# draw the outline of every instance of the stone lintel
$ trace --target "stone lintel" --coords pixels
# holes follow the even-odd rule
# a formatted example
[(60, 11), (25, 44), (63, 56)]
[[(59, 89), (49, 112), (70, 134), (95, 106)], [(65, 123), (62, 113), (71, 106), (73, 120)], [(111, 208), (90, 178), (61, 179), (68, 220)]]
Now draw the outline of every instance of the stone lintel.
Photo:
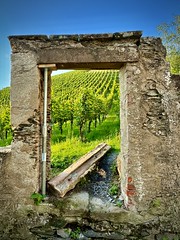
[(91, 49), (94, 49), (93, 43), (96, 47), (99, 43), (99, 47), (107, 48), (110, 44), (111, 46), (116, 43), (116, 47), (121, 45), (131, 47), (133, 46), (136, 47), (140, 41), (142, 33), (141, 31), (131, 31), (127, 32), (106, 33), (102, 34), (86, 34), (64, 35), (50, 35), (52, 36), (44, 35), (25, 35), (9, 36), (10, 43), (11, 45), (12, 53), (24, 52), (28, 52), (30, 51), (36, 53), (41, 50), (51, 50), (54, 48), (60, 48), (66, 50), (70, 48), (73, 49), (83, 47), (81, 48), (89, 47), (85, 45), (89, 45)]
[(82, 41), (101, 40), (99, 41), (106, 40), (110, 40), (117, 39), (115, 40), (130, 39), (139, 39), (142, 35), (142, 31), (128, 31), (126, 32), (107, 33), (97, 34), (72, 34), (62, 35), (64, 34), (56, 35), (49, 35), (51, 36), (45, 35), (18, 35), (10, 36), (8, 37), (10, 41), (13, 40), (51, 40), (49, 41), (56, 40), (62, 41), (67, 40)]
[(48, 40), (48, 36), (46, 35), (10, 35), (12, 36), (8, 36), (8, 38), (11, 42), (12, 39), (17, 40), (15, 39), (20, 40)]
[[(91, 63), (96, 63), (98, 66), (101, 62), (103, 66), (103, 63), (112, 63), (116, 64), (131, 62), (135, 62), (139, 60), (139, 55), (136, 44), (135, 46), (135, 43), (133, 47), (123, 47), (121, 46), (116, 49), (112, 48), (107, 46), (106, 48), (92, 48), (88, 46), (85, 49), (84, 47), (76, 48), (71, 47), (64, 49), (54, 47), (53, 49), (42, 49), (38, 51), (38, 55), (37, 62), (39, 64), (46, 64), (50, 62), (52, 63), (64, 65), (65, 64), (80, 64), (89, 65), (90, 68), (92, 68)], [(107, 67), (110, 68), (112, 67)]]

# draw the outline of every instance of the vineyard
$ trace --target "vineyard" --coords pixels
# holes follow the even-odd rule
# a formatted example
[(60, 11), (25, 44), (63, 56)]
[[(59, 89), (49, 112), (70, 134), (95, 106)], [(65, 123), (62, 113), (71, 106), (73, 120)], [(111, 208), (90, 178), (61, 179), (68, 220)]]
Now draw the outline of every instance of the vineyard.
[(104, 141), (111, 145), (113, 149), (119, 151), (120, 140), (119, 131), (120, 122), (119, 115), (119, 70), (77, 70), (52, 77), (52, 148), (51, 146), (52, 153), (52, 166), (58, 168), (63, 169), (69, 166), (69, 164), (93, 148), (102, 141)]
[(0, 146), (7, 145), (9, 145), (11, 142), (12, 138), (12, 134), (10, 122), (10, 88), (8, 87), (1, 90), (0, 91)]
[(76, 71), (70, 72), (53, 77), (52, 82), (52, 119), (53, 123), (58, 123), (62, 135), (63, 131), (63, 125), (69, 121), (71, 126), (70, 131), (73, 136), (74, 125), (74, 121), (79, 127), (79, 134), (81, 141), (86, 141), (85, 132), (90, 132), (93, 121), (96, 128), (98, 121), (99, 123), (105, 119), (111, 109), (115, 111), (118, 116), (119, 112), (118, 110), (119, 106), (119, 83), (118, 70), (90, 70), (92, 71), (85, 70), (87, 71)]
[[(52, 153), (51, 157), (52, 163), (52, 167), (64, 169), (66, 167), (71, 163), (101, 142), (105, 141), (111, 145), (114, 149), (119, 150), (119, 76), (119, 70), (77, 70), (53, 76), (52, 77), (51, 108), (51, 124), (52, 128), (51, 141), (51, 149)], [(10, 145), (12, 138), (12, 133), (10, 123), (10, 88), (5, 88), (0, 91), (0, 146)]]

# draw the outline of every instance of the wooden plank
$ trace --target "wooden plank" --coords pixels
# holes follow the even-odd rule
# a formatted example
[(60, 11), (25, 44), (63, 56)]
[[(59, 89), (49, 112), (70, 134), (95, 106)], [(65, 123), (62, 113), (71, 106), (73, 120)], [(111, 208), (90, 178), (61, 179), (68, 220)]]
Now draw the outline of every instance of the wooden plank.
[(49, 187), (55, 191), (58, 196), (62, 197), (69, 191), (75, 187), (76, 185), (81, 179), (83, 177), (89, 172), (91, 171), (100, 158), (105, 155), (105, 154), (111, 147), (105, 143), (101, 143), (94, 149), (82, 157), (77, 161), (71, 165), (61, 173), (57, 176), (52, 179), (48, 182)]
[(57, 69), (56, 64), (38, 64), (38, 68), (47, 68), (52, 70), (56, 70)]

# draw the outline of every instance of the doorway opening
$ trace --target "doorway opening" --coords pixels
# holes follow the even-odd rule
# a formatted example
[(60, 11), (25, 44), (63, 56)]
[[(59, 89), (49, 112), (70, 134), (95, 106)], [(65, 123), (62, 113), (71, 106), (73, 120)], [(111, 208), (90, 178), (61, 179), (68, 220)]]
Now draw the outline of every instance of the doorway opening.
[[(107, 143), (111, 148), (110, 153), (111, 157), (102, 160), (96, 170), (96, 178), (100, 180), (107, 178), (110, 182), (110, 171), (118, 175), (116, 161), (116, 159), (120, 151), (120, 97), (119, 74), (119, 69), (84, 69), (82, 70), (74, 70), (62, 72), (56, 75), (52, 72), (51, 83), (51, 124), (52, 128), (51, 139), (51, 177), (53, 177), (64, 170), (81, 157), (88, 152), (92, 150), (99, 144), (103, 142)], [(113, 190), (114, 186), (109, 190), (112, 195), (117, 193), (117, 190)], [(93, 178), (95, 176), (93, 172)]]

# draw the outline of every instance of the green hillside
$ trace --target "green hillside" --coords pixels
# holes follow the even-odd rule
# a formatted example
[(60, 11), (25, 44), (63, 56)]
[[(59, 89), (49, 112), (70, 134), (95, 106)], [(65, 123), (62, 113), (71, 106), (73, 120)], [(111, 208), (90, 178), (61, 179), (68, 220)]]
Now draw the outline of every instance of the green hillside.
[(119, 83), (119, 71), (117, 70), (75, 70), (77, 71), (73, 71), (58, 75), (52, 77), (52, 95), (53, 97), (60, 96), (61, 94), (61, 99), (71, 99), (75, 97), (79, 94), (81, 94), (82, 89), (91, 89), (94, 93), (104, 96), (102, 97), (107, 97), (109, 94), (115, 90)]
[(120, 146), (119, 125), (120, 127), (119, 110), (119, 70), (79, 70), (66, 73), (52, 77), (52, 143), (51, 147), (52, 153), (51, 157), (52, 161), (52, 167), (59, 168), (60, 171), (69, 166), (73, 162), (93, 148), (101, 142), (108, 142), (114, 150), (119, 151)]
[(59, 75), (52, 78), (52, 123), (58, 123), (61, 134), (63, 133), (63, 125), (69, 121), (71, 125), (71, 132), (73, 135), (74, 121), (79, 127), (79, 134), (81, 141), (85, 141), (85, 135), (84, 133), (86, 125), (88, 124), (88, 132), (90, 132), (93, 121), (96, 127), (98, 121), (100, 122), (104, 120), (110, 111), (119, 114), (119, 83), (118, 70), (85, 70), (83, 71), (74, 71)]
[(12, 137), (10, 123), (10, 88), (8, 87), (1, 90), (0, 91), (0, 146), (7, 145), (8, 145), (11, 143)]

